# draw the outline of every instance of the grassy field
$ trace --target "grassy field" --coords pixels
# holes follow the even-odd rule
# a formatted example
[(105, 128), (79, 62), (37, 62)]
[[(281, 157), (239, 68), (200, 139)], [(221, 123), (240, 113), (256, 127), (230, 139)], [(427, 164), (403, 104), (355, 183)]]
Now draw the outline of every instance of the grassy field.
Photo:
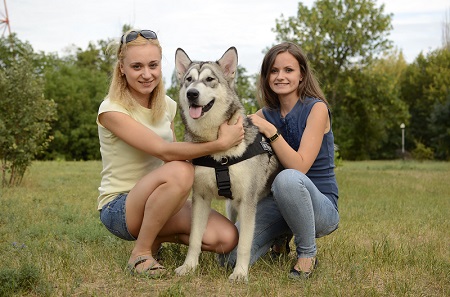
[[(227, 278), (230, 272), (216, 265), (215, 255), (202, 252), (200, 269), (188, 277), (178, 277), (173, 274), (165, 279), (153, 280), (132, 277), (125, 274), (123, 270), (133, 244), (114, 238), (101, 224), (95, 207), (101, 162), (37, 162), (33, 164), (20, 187), (0, 190), (0, 296), (450, 296), (450, 163), (423, 163), (396, 161), (372, 161), (368, 162), (345, 162), (336, 171), (340, 189), (340, 228), (329, 236), (318, 240), (318, 254), (320, 265), (312, 279), (305, 282), (292, 282), (286, 276), (295, 258), (294, 253), (273, 263), (267, 256), (257, 262), (250, 270), (249, 284), (237, 284), (228, 282)], [(163, 255), (164, 265), (172, 271), (183, 262), (187, 250), (184, 246), (166, 245)], [(214, 206), (223, 211), (223, 202), (216, 202)]]

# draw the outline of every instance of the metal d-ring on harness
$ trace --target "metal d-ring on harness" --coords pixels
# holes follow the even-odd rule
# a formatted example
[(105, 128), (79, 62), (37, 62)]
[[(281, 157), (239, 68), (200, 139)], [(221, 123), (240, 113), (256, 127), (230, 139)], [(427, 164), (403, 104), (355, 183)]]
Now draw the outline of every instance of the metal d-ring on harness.
[(273, 156), (273, 152), (272, 148), (265, 137), (259, 132), (253, 143), (249, 145), (243, 155), (237, 158), (232, 158), (224, 157), (219, 161), (217, 161), (210, 156), (205, 156), (191, 160), (194, 165), (214, 168), (215, 170), (217, 187), (218, 187), (218, 195), (233, 199), (231, 189), (231, 184), (229, 172), (229, 166), (230, 166), (260, 154), (267, 153)]

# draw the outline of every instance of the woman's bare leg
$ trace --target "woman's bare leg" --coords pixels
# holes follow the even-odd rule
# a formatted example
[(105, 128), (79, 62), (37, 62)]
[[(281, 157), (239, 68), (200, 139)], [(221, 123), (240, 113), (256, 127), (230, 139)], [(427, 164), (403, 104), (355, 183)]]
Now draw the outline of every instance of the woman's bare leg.
[[(185, 203), (189, 195), (193, 183), (194, 173), (193, 166), (187, 162), (179, 161), (176, 161), (167, 163), (143, 177), (128, 194), (126, 202), (126, 219), (128, 228), (130, 233), (137, 238), (136, 242), (130, 257), (130, 261), (141, 255), (152, 255), (152, 247), (156, 238), (171, 217), (178, 213)], [(140, 270), (144, 269), (150, 265), (152, 261), (146, 261), (140, 265)]]
[[(238, 231), (234, 224), (221, 214), (214, 210), (211, 210), (208, 220), (205, 232), (202, 239), (202, 250), (218, 253), (227, 253), (234, 249), (238, 242)], [(187, 245), (189, 244), (189, 236), (191, 231), (192, 209), (191, 201), (187, 201), (178, 213), (170, 218), (159, 234), (155, 242), (159, 242), (160, 245), (163, 242), (168, 242), (179, 243)]]

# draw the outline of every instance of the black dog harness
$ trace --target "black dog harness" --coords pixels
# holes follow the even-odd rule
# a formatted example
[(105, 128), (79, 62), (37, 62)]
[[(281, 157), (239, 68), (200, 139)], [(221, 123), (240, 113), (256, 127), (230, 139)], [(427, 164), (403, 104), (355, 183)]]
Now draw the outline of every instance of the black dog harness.
[(217, 161), (210, 156), (205, 156), (191, 160), (194, 165), (215, 168), (216, 180), (219, 195), (232, 199), (231, 184), (229, 172), (229, 166), (230, 166), (260, 154), (267, 153), (273, 156), (273, 152), (272, 148), (265, 137), (259, 132), (253, 143), (247, 147), (247, 149), (242, 156), (236, 158), (232, 157), (233, 158), (224, 157), (219, 161)]

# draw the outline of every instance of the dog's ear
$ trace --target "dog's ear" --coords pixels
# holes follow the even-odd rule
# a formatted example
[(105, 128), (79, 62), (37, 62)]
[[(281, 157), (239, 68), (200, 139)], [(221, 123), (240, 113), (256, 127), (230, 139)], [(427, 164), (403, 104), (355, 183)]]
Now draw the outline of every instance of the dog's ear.
[(176, 68), (178, 81), (182, 82), (181, 81), (184, 75), (192, 62), (191, 60), (184, 50), (180, 48), (179, 47), (176, 51), (175, 58), (175, 66)]
[(236, 74), (238, 62), (238, 56), (237, 51), (235, 47), (230, 47), (217, 62), (219, 64), (223, 71), (225, 75), (228, 79), (234, 79), (234, 78)]

